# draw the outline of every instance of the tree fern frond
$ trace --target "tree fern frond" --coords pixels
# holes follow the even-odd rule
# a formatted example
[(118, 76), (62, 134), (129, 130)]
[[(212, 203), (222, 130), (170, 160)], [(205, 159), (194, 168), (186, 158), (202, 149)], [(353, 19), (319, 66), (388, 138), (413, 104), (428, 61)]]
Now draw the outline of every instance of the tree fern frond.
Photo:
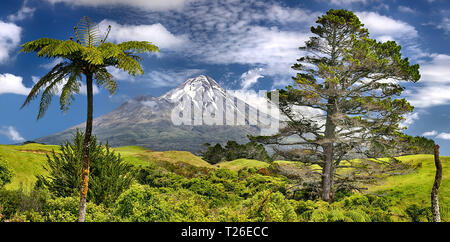
[(83, 60), (87, 61), (89, 64), (96, 65), (100, 65), (104, 64), (104, 59), (101, 51), (94, 47), (84, 47), (82, 51)]
[(58, 40), (50, 38), (39, 38), (41, 39), (34, 40), (21, 45), (22, 49), (18, 52), (21, 53), (38, 52), (44, 47), (50, 45), (56, 44), (62, 42), (61, 40)]
[(48, 108), (51, 103), (53, 97), (56, 93), (58, 90), (58, 86), (61, 82), (65, 76), (66, 75), (62, 73), (56, 78), (55, 78), (53, 82), (43, 91), (40, 103), (39, 112), (37, 118), (38, 120), (42, 118), (45, 114)]
[(111, 95), (114, 94), (117, 87), (117, 83), (114, 81), (113, 76), (108, 72), (106, 68), (100, 68), (102, 69), (98, 69), (94, 74), (97, 81), (97, 85), (103, 87), (108, 90)]
[(100, 33), (99, 26), (88, 17), (84, 16), (79, 22), (75, 30), (76, 33), (82, 45), (86, 47), (90, 47), (97, 46), (101, 43), (102, 39), (100, 35)]
[(69, 40), (65, 41), (62, 41), (58, 43), (54, 43), (44, 46), (37, 54), (38, 57), (45, 57), (49, 58), (60, 57), (69, 58), (74, 55), (74, 53), (78, 52), (83, 49), (83, 46), (73, 41)]
[(115, 66), (116, 68), (121, 69), (128, 72), (131, 76), (141, 75), (144, 73), (138, 61), (137, 61), (133, 58), (125, 54), (122, 54), (117, 57), (117, 63)]
[(80, 91), (81, 84), (80, 79), (81, 81), (81, 75), (80, 71), (74, 70), (70, 75), (61, 92), (60, 101), (60, 110), (64, 112), (66, 112), (74, 99), (74, 94), (78, 94)]
[(152, 42), (144, 41), (127, 41), (116, 45), (119, 46), (122, 50), (123, 51), (131, 51), (136, 54), (151, 52), (160, 52), (159, 48), (151, 43)]
[(53, 81), (53, 80), (57, 75), (63, 71), (68, 64), (67, 62), (62, 62), (53, 67), (52, 70), (42, 77), (32, 88), (30, 92), (25, 101), (21, 107), (22, 108), (26, 106), (28, 104), (39, 95), (41, 89)]
[(123, 51), (118, 45), (108, 42), (107, 43), (103, 43), (97, 48), (101, 51), (103, 58), (107, 59), (112, 58), (114, 58), (123, 53)]

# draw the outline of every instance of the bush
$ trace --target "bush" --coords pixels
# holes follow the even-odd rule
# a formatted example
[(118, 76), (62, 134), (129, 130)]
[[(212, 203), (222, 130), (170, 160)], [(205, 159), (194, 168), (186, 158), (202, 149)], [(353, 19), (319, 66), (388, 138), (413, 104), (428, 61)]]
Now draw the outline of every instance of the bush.
[(212, 164), (214, 164), (225, 161), (230, 161), (242, 158), (249, 159), (253, 159), (268, 162), (272, 161), (267, 153), (267, 152), (262, 144), (258, 144), (254, 142), (250, 142), (246, 144), (239, 144), (234, 141), (228, 141), (225, 147), (223, 147), (219, 144), (212, 146), (206, 143), (206, 151), (202, 153), (203, 159), (207, 161)]
[[(10, 220), (18, 214), (20, 214), (34, 211), (35, 212), (40, 212), (44, 206), (49, 196), (46, 191), (38, 190), (32, 190), (28, 192), (23, 191), (21, 188), (17, 190), (4, 190), (0, 191), (0, 205), (2, 208), (1, 215), (2, 213), (3, 220)], [(0, 217), (0, 222), (2, 219)]]
[(13, 177), (13, 173), (8, 167), (5, 161), (4, 162), (0, 156), (0, 190), (7, 184), (11, 183)]
[(416, 204), (412, 204), (407, 207), (405, 211), (409, 218), (414, 222), (427, 222), (432, 221), (432, 212), (430, 207), (422, 207)]
[(297, 220), (297, 216), (295, 212), (294, 205), (294, 201), (287, 200), (284, 195), (279, 192), (274, 192), (267, 190), (256, 193), (252, 198), (251, 198), (243, 202), (243, 206), (248, 209), (248, 217), (250, 221), (257, 222), (292, 222)]
[(142, 222), (167, 222), (206, 221), (208, 218), (208, 206), (207, 202), (192, 192), (183, 189), (179, 190), (154, 188), (144, 185), (134, 185), (121, 195), (118, 200), (113, 214), (118, 217), (121, 221)]
[[(88, 200), (98, 204), (104, 204), (109, 207), (113, 204), (120, 194), (130, 186), (133, 180), (132, 171), (132, 166), (124, 162), (120, 156), (111, 151), (109, 145), (103, 146), (97, 143), (95, 136), (92, 136), (90, 144), (90, 174), (88, 196)], [(84, 135), (77, 130), (72, 142), (67, 141), (62, 145), (60, 154), (53, 151), (51, 156), (47, 155), (47, 166), (45, 168), (49, 174), (47, 177), (41, 176), (37, 176), (37, 187), (44, 186), (54, 195), (58, 197), (65, 197), (78, 196), (80, 192), (81, 180), (81, 165)]]
[[(45, 204), (42, 213), (42, 219), (47, 222), (73, 222), (77, 221), (78, 217), (78, 213), (80, 197), (68, 197), (60, 198), (62, 197), (50, 200)], [(111, 220), (111, 217), (108, 211), (101, 205), (97, 205), (89, 201), (86, 206), (86, 222), (106, 222)]]

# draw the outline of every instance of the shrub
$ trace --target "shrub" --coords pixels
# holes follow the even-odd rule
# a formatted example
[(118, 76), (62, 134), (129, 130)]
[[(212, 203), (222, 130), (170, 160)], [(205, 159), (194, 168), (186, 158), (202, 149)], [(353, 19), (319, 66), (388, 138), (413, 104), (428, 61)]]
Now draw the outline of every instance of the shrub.
[(297, 216), (293, 204), (294, 202), (286, 199), (284, 195), (279, 192), (274, 192), (267, 190), (256, 193), (252, 198), (251, 198), (243, 202), (243, 207), (248, 209), (247, 215), (250, 220), (256, 222), (292, 222), (297, 220)]
[(0, 156), (0, 189), (2, 189), (5, 185), (10, 183), (11, 182), (13, 177), (13, 173), (8, 167), (5, 161), (4, 162)]
[(253, 159), (268, 162), (272, 161), (268, 154), (263, 145), (254, 142), (250, 142), (246, 144), (239, 144), (235, 141), (228, 141), (225, 147), (223, 147), (219, 144), (212, 146), (205, 144), (207, 150), (202, 153), (203, 159), (207, 161), (212, 164), (215, 164), (224, 161), (230, 161), (242, 158), (249, 159)]
[(206, 201), (202, 199), (197, 195), (189, 191), (183, 189), (179, 190), (167, 189), (169, 188), (162, 189), (154, 188), (144, 185), (134, 185), (121, 195), (118, 200), (113, 214), (123, 221), (142, 222), (195, 221), (203, 221), (207, 220), (208, 210), (208, 205)]
[[(78, 217), (79, 201), (79, 197), (67, 197), (61, 198), (62, 197), (48, 200), (43, 209), (42, 214), (43, 219), (47, 222), (73, 222), (77, 221)], [(111, 220), (110, 216), (107, 210), (101, 205), (97, 205), (89, 201), (86, 206), (86, 222), (105, 222)]]
[(46, 191), (38, 190), (32, 190), (26, 193), (23, 189), (16, 190), (0, 190), (0, 205), (2, 209), (3, 220), (8, 220), (14, 217), (15, 215), (33, 211), (40, 212), (44, 206), (49, 196)]
[[(107, 206), (111, 206), (122, 192), (128, 188), (133, 180), (132, 171), (132, 166), (124, 162), (120, 156), (111, 151), (109, 145), (103, 146), (98, 144), (95, 136), (91, 138), (90, 147), (90, 180), (88, 194), (88, 200), (98, 204), (104, 204)], [(61, 147), (61, 154), (52, 151), (52, 156), (47, 155), (47, 166), (45, 168), (49, 174), (47, 177), (41, 176), (37, 176), (37, 186), (45, 186), (54, 195), (58, 197), (65, 197), (78, 196), (80, 191), (81, 179), (81, 169), (82, 151), (84, 135), (78, 131), (74, 134), (72, 143), (67, 140)]]

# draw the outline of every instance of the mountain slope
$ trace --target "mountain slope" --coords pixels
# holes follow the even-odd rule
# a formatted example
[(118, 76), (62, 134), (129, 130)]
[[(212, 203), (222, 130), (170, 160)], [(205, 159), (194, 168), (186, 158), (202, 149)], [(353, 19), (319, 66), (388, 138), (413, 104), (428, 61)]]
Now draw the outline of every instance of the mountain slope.
[[(140, 96), (123, 104), (110, 113), (95, 119), (93, 132), (101, 142), (108, 141), (111, 146), (141, 146), (153, 150), (161, 151), (172, 150), (183, 150), (198, 153), (204, 143), (225, 143), (229, 140), (234, 140), (241, 143), (248, 142), (247, 135), (259, 134), (260, 128), (257, 124), (256, 115), (249, 115), (249, 113), (257, 113), (256, 109), (231, 95), (227, 95), (226, 91), (210, 77), (202, 75), (198, 77), (189, 79), (178, 87), (157, 98), (150, 96)], [(73, 132), (77, 129), (84, 130), (84, 123), (59, 133), (38, 139), (37, 142), (48, 144), (60, 144), (66, 139), (70, 139)], [(175, 107), (179, 111), (193, 110), (184, 117), (187, 125), (176, 125), (172, 121), (174, 116), (173, 111)], [(212, 123), (207, 120), (216, 120)], [(234, 113), (235, 117), (228, 115)]]

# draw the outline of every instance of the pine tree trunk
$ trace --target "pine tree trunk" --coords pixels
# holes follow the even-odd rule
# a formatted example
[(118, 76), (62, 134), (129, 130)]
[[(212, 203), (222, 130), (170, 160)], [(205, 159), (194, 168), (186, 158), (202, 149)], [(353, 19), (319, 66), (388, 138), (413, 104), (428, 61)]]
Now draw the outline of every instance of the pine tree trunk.
[(90, 143), (92, 131), (93, 115), (93, 77), (92, 73), (88, 73), (90, 74), (86, 74), (87, 98), (87, 118), (85, 132), (85, 137), (83, 143), (82, 158), (83, 156), (82, 165), (82, 174), (81, 172), (82, 179), (80, 199), (80, 204), (79, 211), (78, 222), (84, 222), (86, 213), (86, 202), (88, 189), (89, 177), (90, 160), (89, 159)]
[(431, 194), (431, 204), (432, 212), (433, 222), (441, 222), (440, 213), (439, 203), (438, 198), (438, 191), (441, 183), (442, 177), (442, 166), (439, 155), (439, 145), (435, 145), (434, 154), (435, 160), (436, 172), (435, 179)]
[(324, 154), (324, 165), (322, 168), (322, 200), (329, 202), (332, 202), (333, 196), (332, 188), (333, 184), (334, 172), (334, 146), (335, 132), (336, 126), (333, 120), (333, 116), (335, 112), (335, 102), (333, 98), (330, 98), (328, 102), (328, 106), (326, 122), (325, 127), (325, 138), (326, 142), (323, 146)]

